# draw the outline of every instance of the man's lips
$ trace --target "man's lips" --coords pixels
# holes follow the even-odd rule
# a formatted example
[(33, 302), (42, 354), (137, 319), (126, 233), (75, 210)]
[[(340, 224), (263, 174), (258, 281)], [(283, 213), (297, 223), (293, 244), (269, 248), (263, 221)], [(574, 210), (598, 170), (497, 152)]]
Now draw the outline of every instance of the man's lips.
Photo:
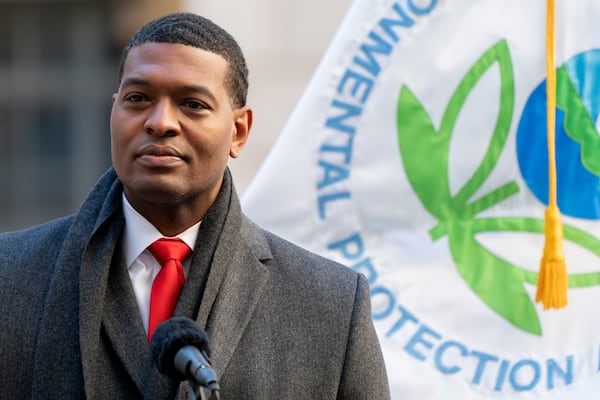
[(142, 147), (136, 154), (136, 159), (147, 165), (161, 167), (167, 166), (187, 160), (178, 150), (170, 146), (161, 146), (152, 144)]

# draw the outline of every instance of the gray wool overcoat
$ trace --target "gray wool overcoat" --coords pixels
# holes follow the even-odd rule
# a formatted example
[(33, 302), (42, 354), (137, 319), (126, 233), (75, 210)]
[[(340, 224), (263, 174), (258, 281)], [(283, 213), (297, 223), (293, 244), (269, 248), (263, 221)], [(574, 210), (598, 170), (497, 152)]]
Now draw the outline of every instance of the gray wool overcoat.
[[(175, 314), (195, 319), (207, 332), (211, 344), (210, 361), (218, 375), (222, 400), (261, 399), (389, 399), (389, 391), (383, 359), (371, 317), (369, 290), (365, 277), (345, 267), (306, 251), (258, 227), (243, 215), (228, 170), (220, 194), (202, 222), (187, 281)], [(77, 214), (29, 229), (0, 235), (0, 398), (5, 399), (170, 399), (184, 396), (179, 384), (159, 372), (154, 364), (119, 244), (124, 225), (121, 197), (122, 186), (112, 168), (100, 179)]]

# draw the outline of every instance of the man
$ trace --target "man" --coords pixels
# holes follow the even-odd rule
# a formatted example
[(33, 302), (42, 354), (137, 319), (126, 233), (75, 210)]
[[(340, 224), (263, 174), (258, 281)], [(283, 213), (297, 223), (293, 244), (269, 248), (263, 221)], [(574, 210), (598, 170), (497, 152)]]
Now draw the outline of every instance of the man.
[(0, 389), (3, 398), (88, 399), (183, 399), (185, 392), (176, 381), (160, 374), (151, 358), (148, 341), (156, 325), (152, 312), (167, 301), (155, 298), (154, 287), (163, 269), (152, 247), (159, 237), (178, 238), (193, 250), (175, 267), (175, 283), (184, 284), (169, 313), (194, 319), (207, 331), (211, 346), (211, 365), (218, 375), (223, 399), (387, 399), (389, 395), (383, 360), (370, 315), (369, 290), (364, 276), (299, 248), (256, 226), (242, 214), (227, 166), (228, 157), (238, 157), (247, 140), (252, 123), (252, 110), (246, 105), (247, 69), (240, 48), (230, 35), (211, 22), (194, 14), (178, 13), (152, 21), (136, 33), (124, 50), (111, 115), (112, 167), (97, 183), (77, 214), (23, 231), (0, 235)]

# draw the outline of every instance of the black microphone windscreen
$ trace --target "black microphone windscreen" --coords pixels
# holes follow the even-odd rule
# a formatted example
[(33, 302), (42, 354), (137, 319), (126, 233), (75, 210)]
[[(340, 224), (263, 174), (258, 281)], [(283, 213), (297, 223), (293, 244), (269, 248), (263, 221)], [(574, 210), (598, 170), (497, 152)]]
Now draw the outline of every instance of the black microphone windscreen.
[(151, 350), (153, 359), (160, 372), (173, 378), (179, 380), (184, 380), (185, 376), (174, 367), (174, 359), (177, 352), (183, 347), (189, 345), (196, 347), (199, 351), (209, 352), (207, 335), (201, 327), (194, 321), (185, 317), (174, 317), (158, 325), (152, 336), (151, 343)]

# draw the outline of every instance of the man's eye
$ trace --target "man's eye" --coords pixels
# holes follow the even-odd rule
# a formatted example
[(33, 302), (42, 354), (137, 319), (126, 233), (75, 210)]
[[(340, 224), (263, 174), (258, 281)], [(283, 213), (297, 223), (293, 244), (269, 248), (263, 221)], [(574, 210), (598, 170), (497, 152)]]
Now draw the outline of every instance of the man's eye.
[(127, 96), (126, 99), (127, 101), (135, 103), (140, 102), (145, 100), (145, 98), (143, 95), (137, 94), (132, 94), (134, 95)]
[(191, 100), (187, 100), (189, 101), (184, 101), (183, 104), (185, 106), (192, 109), (199, 110), (206, 109), (207, 107), (202, 103), (197, 101)]

